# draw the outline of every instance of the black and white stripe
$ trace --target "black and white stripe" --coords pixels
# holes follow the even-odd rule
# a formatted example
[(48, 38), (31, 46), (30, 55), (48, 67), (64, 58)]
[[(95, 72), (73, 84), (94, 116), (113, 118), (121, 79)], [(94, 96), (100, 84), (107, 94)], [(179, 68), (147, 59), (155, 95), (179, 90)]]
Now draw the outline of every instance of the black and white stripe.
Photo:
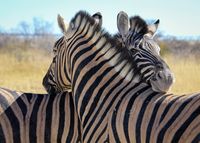
[(54, 95), (42, 94), (24, 93), (13, 91), (8, 89), (0, 88), (0, 142), (3, 143), (62, 143), (66, 143), (77, 142), (81, 141), (80, 126), (78, 119), (77, 114), (75, 110), (73, 101), (71, 93), (65, 92), (61, 94)]
[[(142, 54), (134, 54), (130, 52), (130, 47), (119, 46), (118, 42), (96, 25), (94, 19), (87, 13), (80, 11), (71, 21), (67, 31), (64, 26), (60, 26), (65, 36), (57, 41), (53, 50), (55, 50), (54, 68), (49, 70), (54, 71), (54, 86), (59, 87), (62, 91), (66, 90), (66, 86), (71, 86), (73, 98), (78, 115), (81, 122), (82, 142), (152, 142), (150, 143), (159, 142), (191, 142), (200, 140), (200, 94), (178, 96), (156, 92), (153, 90), (152, 85), (145, 77), (142, 71), (145, 66), (138, 66), (137, 58), (142, 58), (144, 63), (153, 59), (143, 58)], [(152, 52), (152, 48), (148, 48), (145, 52), (154, 57), (154, 61), (164, 67), (159, 54)], [(48, 83), (49, 71), (46, 76), (44, 86), (51, 87), (51, 83)], [(154, 39), (149, 39), (141, 42), (150, 43)], [(156, 70), (157, 64), (149, 62)], [(155, 70), (150, 77), (154, 78)]]
[(120, 32), (113, 37), (118, 38), (119, 44), (123, 44), (133, 53), (131, 54), (138, 58), (134, 60), (137, 64), (137, 67), (141, 73), (142, 77), (143, 80), (148, 81), (149, 81), (154, 91), (161, 92), (167, 92), (170, 88), (173, 83), (174, 79), (174, 78), (173, 74), (169, 68), (169, 67), (165, 62), (160, 56), (160, 48), (159, 46), (153, 38), (157, 29), (159, 24), (159, 20), (152, 24), (148, 25), (146, 23), (141, 17), (137, 16), (132, 17), (129, 19), (127, 14), (122, 11), (118, 13), (117, 20), (117, 26), (119, 31)]

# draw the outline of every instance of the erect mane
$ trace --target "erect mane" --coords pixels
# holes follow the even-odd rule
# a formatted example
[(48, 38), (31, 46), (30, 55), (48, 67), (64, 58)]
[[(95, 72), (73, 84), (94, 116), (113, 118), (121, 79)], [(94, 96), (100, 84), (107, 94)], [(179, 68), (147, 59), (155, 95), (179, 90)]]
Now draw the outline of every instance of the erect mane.
[(75, 22), (78, 17), (80, 16), (81, 18), (81, 22), (84, 18), (87, 22), (87, 23), (91, 23), (89, 24), (94, 25), (95, 23), (94, 17), (93, 19), (92, 16), (88, 13), (85, 11), (79, 11), (79, 13), (78, 11), (72, 19), (71, 22)]
[(147, 33), (148, 31), (148, 27), (146, 26), (148, 26), (146, 22), (145, 23), (145, 19), (144, 21), (140, 16), (133, 16), (135, 17), (131, 17), (130, 20), (130, 27), (131, 31), (132, 31), (136, 34), (142, 34), (143, 35)]
[[(79, 24), (80, 26), (83, 21), (86, 21), (87, 25), (89, 22), (90, 28), (91, 26), (90, 30), (92, 29), (93, 34), (98, 33), (99, 33), (101, 37), (105, 37), (108, 41), (108, 39), (111, 40), (112, 43), (114, 44), (114, 42), (112, 42), (114, 40), (111, 35), (102, 28), (99, 24), (95, 24), (95, 20), (90, 14), (85, 11), (80, 11), (73, 17), (75, 18), (72, 18), (71, 22), (74, 23), (75, 23), (75, 22), (80, 16), (80, 24)], [(79, 26), (78, 28), (80, 28)]]
[(105, 39), (106, 40), (105, 44), (110, 44), (112, 49), (113, 47), (117, 52), (121, 53), (121, 55), (119, 59), (118, 58), (118, 62), (123, 62), (121, 61), (126, 60), (130, 62), (128, 63), (133, 63), (131, 54), (127, 47), (123, 46), (125, 45), (119, 44), (119, 43), (118, 39), (114, 36), (112, 36), (101, 27), (100, 25), (96, 24), (95, 23), (94, 17), (93, 19), (92, 16), (85, 11), (80, 11), (77, 13), (76, 14), (74, 18), (72, 18), (71, 22), (75, 22), (78, 17), (80, 16), (80, 26), (82, 21), (86, 21), (86, 23), (88, 23), (94, 28), (89, 28), (94, 30), (92, 32), (92, 34), (100, 35), (101, 39)]

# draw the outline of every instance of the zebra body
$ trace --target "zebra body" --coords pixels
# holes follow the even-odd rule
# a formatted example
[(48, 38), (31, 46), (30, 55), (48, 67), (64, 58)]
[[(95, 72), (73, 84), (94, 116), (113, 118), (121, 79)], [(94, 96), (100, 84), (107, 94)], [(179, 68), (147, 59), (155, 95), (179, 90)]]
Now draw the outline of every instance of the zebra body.
[(9, 90), (9, 89), (0, 88), (0, 110), (1, 108), (0, 117), (0, 142), (3, 143), (45, 143), (49, 142), (54, 143), (64, 143), (79, 142), (81, 138), (79, 124), (77, 114), (75, 110), (71, 93), (66, 92), (61, 94), (57, 94), (56, 96), (52, 96), (47, 94), (41, 94), (23, 93)]
[[(155, 73), (157, 70), (156, 65), (165, 67), (165, 63), (160, 58), (153, 48), (146, 49), (142, 51), (134, 49), (134, 53), (130, 53), (130, 51), (124, 47), (118, 47), (117, 41), (107, 34), (96, 25), (94, 19), (86, 13), (81, 11), (72, 20), (68, 29), (62, 28), (65, 26), (60, 26), (65, 36), (61, 38), (55, 43), (54, 51), (55, 56), (50, 68), (44, 80), (44, 85), (48, 90), (51, 85), (51, 79), (55, 80), (52, 88), (59, 89), (65, 91), (67, 86), (71, 86), (73, 99), (81, 124), (81, 133), (83, 142), (131, 142), (135, 143), (146, 142), (185, 142), (190, 140), (199, 141), (200, 130), (199, 126), (200, 122), (199, 118), (200, 116), (199, 99), (200, 95), (198, 94), (187, 96), (180, 96), (165, 94), (161, 92), (155, 92), (151, 80), (155, 80), (153, 76), (156, 76), (156, 80), (165, 76)], [(138, 46), (150, 44), (152, 39), (142, 39)], [(141, 57), (145, 51), (149, 55), (150, 59)], [(149, 60), (156, 61), (155, 64)], [(171, 77), (168, 82), (171, 84)], [(162, 89), (157, 86), (156, 89)], [(148, 63), (146, 66), (144, 63)], [(153, 67), (148, 69), (147, 67)]]
[(151, 88), (145, 85), (138, 85), (133, 89), (128, 88), (125, 90), (130, 92), (130, 94), (122, 95), (115, 108), (109, 120), (109, 136), (110, 142), (116, 142), (151, 143), (196, 143), (200, 141), (200, 94), (184, 95), (178, 95), (180, 96), (169, 94), (158, 94), (151, 90)]

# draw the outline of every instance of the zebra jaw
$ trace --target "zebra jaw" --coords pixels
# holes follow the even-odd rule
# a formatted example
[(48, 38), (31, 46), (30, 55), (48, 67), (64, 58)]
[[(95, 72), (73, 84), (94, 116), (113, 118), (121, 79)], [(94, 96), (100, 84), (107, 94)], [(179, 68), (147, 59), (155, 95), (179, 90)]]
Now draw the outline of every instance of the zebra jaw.
[(164, 70), (166, 71), (161, 71), (157, 73), (154, 77), (150, 79), (150, 83), (152, 87), (153, 90), (157, 92), (165, 93), (170, 90), (171, 86), (175, 81), (175, 79), (173, 75), (169, 70)]

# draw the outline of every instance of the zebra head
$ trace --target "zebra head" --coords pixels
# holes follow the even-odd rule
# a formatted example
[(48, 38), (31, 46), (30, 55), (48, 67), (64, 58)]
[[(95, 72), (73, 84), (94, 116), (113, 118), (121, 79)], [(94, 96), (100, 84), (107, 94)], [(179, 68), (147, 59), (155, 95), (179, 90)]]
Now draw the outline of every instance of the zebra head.
[[(59, 81), (59, 82), (54, 73), (55, 73), (55, 69), (59, 69), (55, 67), (56, 65), (56, 56), (57, 48), (54, 48), (58, 45), (61, 45), (65, 43), (62, 43), (64, 37), (60, 38), (55, 44), (53, 49), (54, 57), (52, 62), (48, 70), (43, 79), (43, 86), (48, 93), (48, 94), (52, 95), (56, 95), (57, 92), (59, 92), (63, 91), (63, 87), (65, 92), (66, 91), (71, 92), (71, 81), (69, 77), (66, 78), (62, 77), (66, 80), (64, 81)], [(98, 12), (92, 15), (93, 19), (94, 17), (95, 23), (95, 24), (99, 26), (100, 28), (102, 25), (102, 16), (100, 12)], [(65, 24), (63, 19), (59, 14), (58, 16), (58, 24), (61, 28), (61, 29), (65, 30)], [(62, 31), (63, 33), (67, 33), (67, 31)], [(57, 83), (60, 83), (58, 87), (58, 85)], [(66, 71), (69, 72), (71, 71)]]
[(153, 38), (159, 24), (159, 20), (158, 20), (154, 23), (150, 25), (147, 25), (145, 21), (141, 18), (137, 16), (132, 17), (129, 19), (127, 14), (123, 11), (118, 14), (117, 19), (117, 25), (119, 32), (117, 36), (119, 40), (119, 43), (125, 44), (125, 48), (126, 46), (132, 53), (133, 60), (137, 65), (138, 71), (140, 72), (140, 76), (144, 82), (149, 82), (151, 85), (154, 91), (161, 92), (167, 92), (173, 83), (174, 81), (174, 77), (169, 67), (163, 59), (161, 58), (160, 53), (160, 48), (159, 46)]

